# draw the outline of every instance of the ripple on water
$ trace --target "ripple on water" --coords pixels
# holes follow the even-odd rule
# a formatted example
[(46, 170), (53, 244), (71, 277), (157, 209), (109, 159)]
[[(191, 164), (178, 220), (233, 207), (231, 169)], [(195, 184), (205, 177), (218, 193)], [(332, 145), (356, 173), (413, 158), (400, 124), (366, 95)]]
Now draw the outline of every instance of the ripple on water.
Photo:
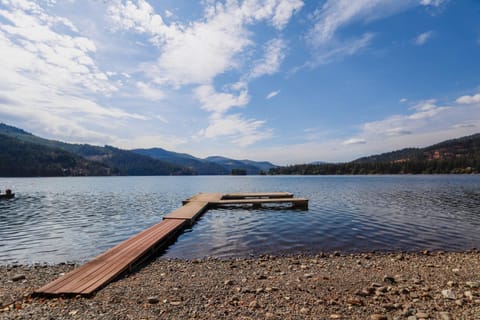
[(165, 252), (165, 256), (187, 258), (210, 256), (229, 257), (266, 253), (294, 253), (308, 251), (320, 251), (410, 250), (425, 249), (462, 250), (480, 246), (480, 176), (399, 176), (343, 177), (125, 177), (103, 178), (10, 179), (9, 184), (16, 190), (17, 198), (10, 201), (0, 201), (0, 263), (22, 262), (20, 263), (79, 261), (87, 260), (144, 229), (160, 221), (163, 215), (177, 208), (182, 200), (198, 192), (234, 192), (289, 191), (310, 200), (308, 211), (294, 210), (278, 206), (262, 210), (241, 207), (208, 211), (193, 227), (187, 229)]

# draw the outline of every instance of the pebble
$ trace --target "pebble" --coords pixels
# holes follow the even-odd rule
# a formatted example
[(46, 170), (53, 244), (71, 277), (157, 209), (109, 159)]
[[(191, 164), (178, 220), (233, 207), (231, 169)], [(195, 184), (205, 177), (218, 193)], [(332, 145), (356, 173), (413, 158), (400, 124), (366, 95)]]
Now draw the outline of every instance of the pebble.
[(456, 295), (455, 294), (452, 290), (448, 289), (444, 289), (446, 290), (442, 290), (442, 292), (441, 292), (444, 297), (444, 298), (453, 300), (456, 299)]
[[(112, 318), (147, 318), (151, 317), (178, 319), (185, 318), (200, 318), (203, 313), (209, 318), (238, 318), (289, 319), (293, 318), (390, 320), (425, 319), (449, 320), (458, 319), (475, 319), (480, 303), (478, 256), (473, 264), (459, 259), (456, 253), (438, 257), (434, 255), (430, 258), (405, 254), (407, 262), (392, 266), (391, 258), (395, 258), (396, 254), (378, 257), (374, 256), (368, 262), (363, 254), (332, 259), (316, 259), (316, 264), (312, 264), (311, 259), (301, 257), (286, 261), (288, 257), (265, 261), (234, 259), (235, 271), (230, 270), (231, 262), (204, 259), (197, 264), (173, 260), (156, 262), (137, 273), (133, 274), (106, 288), (90, 300), (82, 298), (65, 300), (57, 299), (24, 299), (17, 312), (14, 305), (4, 314), (0, 310), (0, 318), (37, 319), (60, 319), (71, 316), (70, 312), (78, 310), (75, 318), (91, 318), (111, 312)], [(33, 287), (45, 282), (36, 275), (42, 272), (49, 278), (59, 274), (58, 269), (50, 272), (37, 268), (34, 272), (22, 267), (3, 273), (2, 283), (7, 289), (14, 288), (19, 298), (26, 286), (21, 282), (11, 282), (14, 274), (24, 274), (28, 280), (28, 285)], [(144, 286), (146, 275), (158, 282), (158, 286)], [(0, 301), (10, 301), (9, 291), (0, 292)], [(437, 269), (426, 268), (426, 262), (432, 259)], [(452, 268), (462, 266), (460, 275), (451, 273)], [(189, 283), (192, 271), (196, 273), (195, 284)], [(289, 264), (294, 264), (296, 271), (286, 271)], [(334, 273), (338, 264), (343, 269), (340, 274)], [(107, 306), (104, 302), (109, 302), (114, 297), (118, 298)], [(358, 267), (355, 263), (359, 258), (362, 266)], [(370, 271), (363, 269), (366, 264), (370, 265)], [(302, 271), (302, 263), (309, 267)], [(447, 261), (447, 257), (452, 257), (452, 261)], [(380, 296), (374, 296), (376, 290)]]
[(424, 312), (417, 312), (415, 316), (420, 319), (427, 319), (429, 318), (429, 314)]
[(400, 293), (405, 295), (410, 293), (410, 290), (407, 288), (402, 288), (400, 291)]
[(459, 300), (455, 300), (455, 304), (459, 306), (463, 306), (465, 301), (462, 299), (457, 299)]
[(472, 291), (465, 291), (464, 294), (465, 297), (470, 300), (473, 300), (473, 295)]
[(346, 300), (347, 304), (354, 305), (363, 305), (363, 304), (362, 300), (361, 300), (357, 298), (350, 298)]
[(448, 281), (447, 284), (448, 286), (453, 287), (457, 285), (458, 284), (454, 281)]
[(466, 284), (468, 287), (473, 288), (480, 288), (480, 282), (468, 281), (467, 280)]
[(441, 312), (439, 313), (440, 319), (441, 320), (452, 320), (452, 318), (448, 312)]
[(383, 281), (386, 283), (391, 284), (395, 284), (396, 282), (395, 278), (392, 276), (386, 275), (383, 277)]
[(15, 275), (10, 279), (15, 282), (18, 281), (26, 279), (26, 276), (23, 274), (17, 274)]
[(152, 304), (156, 304), (159, 303), (159, 298), (156, 296), (151, 296), (147, 298), (148, 303)]
[(371, 294), (369, 290), (367, 289), (363, 289), (360, 291), (356, 291), (356, 293), (355, 294), (362, 297), (366, 297), (370, 295)]
[(393, 310), (398, 309), (396, 308), (398, 307), (393, 304), (385, 304), (381, 306), (387, 311)]
[(309, 309), (304, 307), (300, 309), (300, 313), (308, 313), (309, 311)]
[(254, 300), (248, 305), (252, 308), (260, 308), (260, 307), (259, 303), (255, 300)]

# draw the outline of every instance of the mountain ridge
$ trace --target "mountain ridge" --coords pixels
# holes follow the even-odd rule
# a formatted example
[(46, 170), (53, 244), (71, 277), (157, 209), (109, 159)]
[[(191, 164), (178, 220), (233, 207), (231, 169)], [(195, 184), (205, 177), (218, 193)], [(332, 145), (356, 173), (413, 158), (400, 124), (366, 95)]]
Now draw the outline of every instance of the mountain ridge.
[[(268, 162), (260, 162), (249, 160), (237, 160), (221, 157), (228, 163), (234, 163), (233, 167), (205, 159), (201, 159), (185, 153), (179, 153), (159, 148), (125, 150), (108, 145), (102, 146), (68, 143), (39, 137), (22, 129), (5, 124), (0, 122), (0, 135), (9, 138), (2, 150), (5, 156), (3, 165), (6, 169), (12, 159), (29, 158), (30, 154), (25, 153), (14, 147), (15, 142), (28, 144), (29, 152), (35, 152), (39, 154), (43, 152), (58, 153), (69, 159), (68, 163), (78, 163), (79, 167), (69, 167), (64, 170), (51, 170), (42, 172), (37, 170), (34, 175), (108, 175), (224, 175), (231, 174), (233, 170), (245, 170), (250, 174), (260, 174), (265, 168), (276, 167)], [(35, 167), (34, 162), (30, 162), (25, 166)], [(96, 167), (100, 164), (107, 169), (102, 170)], [(8, 175), (10, 171), (4, 169), (3, 174)], [(79, 168), (97, 168), (90, 170)], [(7, 155), (9, 150), (14, 152)], [(41, 162), (45, 164), (45, 158)], [(17, 174), (21, 174), (16, 168)], [(60, 162), (55, 165), (61, 166)], [(83, 158), (81, 162), (78, 157)]]

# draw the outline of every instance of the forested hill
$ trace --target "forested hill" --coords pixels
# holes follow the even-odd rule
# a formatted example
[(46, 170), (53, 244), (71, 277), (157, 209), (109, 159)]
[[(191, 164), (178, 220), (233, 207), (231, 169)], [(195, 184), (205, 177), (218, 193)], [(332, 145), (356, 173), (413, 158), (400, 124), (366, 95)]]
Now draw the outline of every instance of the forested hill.
[(268, 162), (259, 162), (247, 160), (237, 160), (220, 157), (215, 157), (204, 159), (197, 158), (188, 154), (178, 153), (158, 148), (130, 150), (124, 150), (110, 146), (97, 146), (85, 144), (74, 144), (41, 138), (21, 129), (0, 123), (0, 134), (2, 138), (0, 165), (2, 169), (0, 176), (46, 176), (79, 175), (217, 175), (231, 174), (235, 170), (244, 170), (249, 174), (257, 174), (268, 171), (274, 165)]
[(170, 163), (128, 151), (109, 146), (102, 147), (85, 144), (72, 144), (40, 138), (20, 129), (0, 123), (1, 152), (0, 157), (0, 176), (63, 176), (86, 175), (192, 175), (192, 170), (183, 166)]
[(424, 148), (408, 148), (396, 151), (361, 158), (347, 163), (323, 164), (305, 164), (274, 168), (269, 171), (270, 174), (300, 174), (304, 175), (341, 174), (439, 174), (462, 173), (480, 173), (480, 134), (475, 134), (470, 136), (449, 140)]
[(0, 134), (0, 176), (9, 177), (49, 176), (73, 176), (96, 175), (105, 175), (118, 174), (118, 171), (98, 162), (89, 161), (79, 156), (60, 149), (40, 145), (25, 141), (20, 140), (16, 138)]

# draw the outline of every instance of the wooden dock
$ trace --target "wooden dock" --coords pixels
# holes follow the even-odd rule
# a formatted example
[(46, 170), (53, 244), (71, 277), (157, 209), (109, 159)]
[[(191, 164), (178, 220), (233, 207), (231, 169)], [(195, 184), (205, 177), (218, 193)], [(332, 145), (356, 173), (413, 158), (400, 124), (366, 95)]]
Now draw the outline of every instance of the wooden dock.
[(165, 216), (161, 222), (147, 229), (119, 244), (76, 269), (36, 290), (35, 294), (54, 296), (59, 295), (90, 295), (118, 277), (119, 275), (145, 260), (159, 249), (166, 246), (171, 241), (187, 226), (193, 224), (196, 219), (208, 209), (237, 204), (259, 206), (263, 204), (280, 203), (289, 203), (295, 208), (308, 209), (308, 200), (304, 198), (294, 198), (292, 193), (278, 192), (274, 193), (236, 193), (223, 195), (219, 193), (200, 193), (184, 201), (182, 207)]

